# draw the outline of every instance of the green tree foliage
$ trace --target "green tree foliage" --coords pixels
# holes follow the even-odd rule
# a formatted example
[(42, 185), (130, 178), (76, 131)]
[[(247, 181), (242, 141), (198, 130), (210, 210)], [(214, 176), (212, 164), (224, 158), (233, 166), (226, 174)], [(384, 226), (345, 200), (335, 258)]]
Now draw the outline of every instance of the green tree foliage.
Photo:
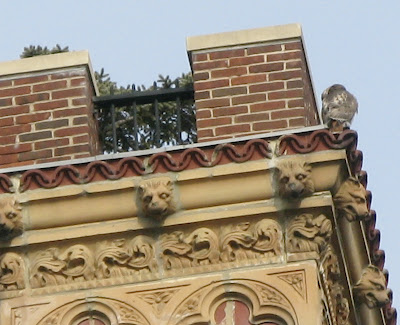
[(51, 50), (47, 48), (47, 46), (43, 47), (39, 45), (37, 46), (30, 45), (29, 47), (24, 47), (24, 50), (20, 56), (20, 58), (25, 58), (32, 57), (40, 55), (56, 54), (57, 53), (69, 52), (69, 48), (68, 46), (64, 47), (62, 47), (58, 44), (51, 49)]
[[(138, 133), (135, 137), (134, 131), (135, 121), (135, 115), (133, 106), (115, 107), (115, 116), (117, 131), (117, 147), (119, 152), (147, 149), (155, 147), (159, 145), (175, 145), (179, 144), (177, 132), (177, 106), (175, 102), (159, 103), (160, 139), (160, 144), (155, 144), (156, 120), (153, 104), (139, 105), (136, 106), (136, 120)], [(133, 85), (122, 86), (118, 86), (102, 68), (99, 72), (95, 72), (98, 89), (101, 96), (116, 95), (131, 92), (142, 92), (160, 89), (167, 89), (177, 87), (185, 87), (193, 85), (192, 77), (190, 73), (182, 74), (179, 78), (172, 79), (168, 76), (159, 75), (158, 80), (148, 87), (143, 85), (137, 86)], [(181, 123), (182, 134), (181, 135), (183, 143), (192, 143), (196, 141), (195, 114), (195, 109), (193, 100), (181, 101), (180, 109)], [(110, 108), (97, 108), (99, 128), (99, 134), (103, 147), (104, 152), (113, 152), (112, 120)], [(50, 50), (46, 47), (34, 46), (25, 47), (23, 52), (21, 58), (65, 52), (69, 51), (68, 47), (63, 48), (58, 44)]]

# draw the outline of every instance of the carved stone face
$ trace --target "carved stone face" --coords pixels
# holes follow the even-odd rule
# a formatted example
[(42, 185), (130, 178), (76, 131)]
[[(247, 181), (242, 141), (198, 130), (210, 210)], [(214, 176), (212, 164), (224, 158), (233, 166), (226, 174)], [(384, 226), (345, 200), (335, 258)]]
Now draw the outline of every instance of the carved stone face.
[(366, 303), (369, 308), (381, 307), (390, 302), (389, 291), (386, 287), (386, 280), (384, 275), (376, 266), (370, 265), (364, 269), (361, 277), (357, 284), (354, 287), (354, 291), (356, 295), (360, 302)]
[(291, 199), (298, 199), (302, 197), (308, 196), (314, 192), (314, 186), (313, 182), (311, 178), (311, 166), (304, 161), (296, 160), (292, 160), (288, 161), (281, 161), (277, 167), (277, 171), (276, 178), (279, 194), (282, 198)]
[(345, 217), (349, 221), (361, 220), (367, 217), (369, 212), (367, 205), (366, 196), (367, 192), (360, 182), (356, 178), (351, 177), (343, 183), (334, 198), (335, 205), (340, 215)]
[(21, 213), (21, 209), (15, 199), (11, 197), (0, 199), (0, 240), (7, 240), (17, 236), (21, 234), (23, 229), (22, 218)]
[(144, 181), (139, 187), (138, 192), (144, 214), (148, 216), (152, 217), (156, 219), (160, 219), (171, 213), (175, 211), (173, 196), (173, 190), (171, 181), (169, 179), (162, 178), (158, 179), (153, 179)]

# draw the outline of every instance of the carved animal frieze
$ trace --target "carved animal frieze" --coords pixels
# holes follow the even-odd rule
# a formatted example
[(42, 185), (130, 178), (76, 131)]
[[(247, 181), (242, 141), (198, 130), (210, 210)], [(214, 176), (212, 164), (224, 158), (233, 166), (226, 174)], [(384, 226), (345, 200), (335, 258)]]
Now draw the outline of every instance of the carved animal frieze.
[(367, 192), (361, 183), (354, 177), (350, 177), (342, 184), (339, 190), (334, 197), (335, 206), (338, 212), (339, 216), (344, 217), (349, 221), (361, 220), (367, 217), (369, 212), (368, 209), (366, 197), (367, 196)]
[(213, 264), (218, 263), (219, 259), (219, 244), (217, 235), (211, 230), (207, 228), (199, 228), (187, 236), (182, 233), (184, 232), (176, 231), (170, 234), (165, 234), (160, 237), (160, 243), (164, 267), (168, 270), (171, 269), (193, 266)]
[(8, 252), (0, 256), (0, 291), (16, 290), (25, 288), (25, 279), (24, 281), (25, 266), (22, 257), (15, 253)]
[(159, 178), (155, 178), (143, 181), (138, 188), (138, 196), (142, 212), (147, 217), (149, 217), (157, 221), (161, 221), (166, 216), (175, 212), (175, 203), (174, 199), (172, 181), (164, 176)]
[(114, 277), (118, 277), (128, 275), (133, 275), (138, 272), (145, 273), (151, 273), (155, 268), (156, 261), (155, 260), (154, 245), (153, 240), (149, 237), (140, 235), (127, 242), (125, 239), (115, 240), (110, 243), (108, 242), (104, 242), (99, 245), (96, 256), (96, 277), (100, 279)]
[(282, 239), (282, 232), (278, 223), (271, 219), (263, 219), (252, 226), (247, 222), (241, 223), (230, 227), (226, 227), (224, 233), (221, 237), (221, 262), (243, 261), (256, 258), (277, 256), (281, 255)]
[(328, 243), (332, 234), (332, 225), (330, 220), (322, 214), (314, 217), (312, 214), (302, 214), (295, 217), (290, 223), (287, 230), (287, 247), (289, 252), (314, 252), (321, 253)]
[(9, 240), (13, 238), (22, 234), (23, 230), (22, 216), (21, 212), (21, 208), (17, 200), (13, 197), (4, 197), (0, 199), (0, 240), (4, 241)]
[(62, 252), (57, 248), (50, 248), (37, 254), (33, 259), (31, 274), (31, 283), (33, 288), (58, 285), (79, 281), (90, 280), (94, 279), (94, 260), (91, 251), (85, 245), (74, 245)]
[(360, 303), (365, 303), (369, 308), (382, 307), (390, 302), (389, 291), (386, 287), (386, 279), (383, 273), (377, 267), (372, 265), (368, 265), (363, 271), (360, 279), (355, 285), (353, 289), (356, 297)]
[(279, 196), (286, 199), (299, 199), (311, 195), (314, 191), (314, 184), (311, 175), (311, 165), (300, 159), (295, 159), (291, 160), (284, 160), (278, 163), (276, 172), (275, 177)]

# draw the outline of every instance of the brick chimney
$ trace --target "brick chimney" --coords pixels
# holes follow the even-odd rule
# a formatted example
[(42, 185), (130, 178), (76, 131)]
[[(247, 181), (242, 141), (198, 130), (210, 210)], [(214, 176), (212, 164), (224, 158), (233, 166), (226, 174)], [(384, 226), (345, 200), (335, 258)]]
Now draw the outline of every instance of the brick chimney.
[(97, 127), (93, 114), (92, 96), (97, 94), (97, 90), (89, 56), (87, 51), (81, 51), (40, 56), (13, 61), (0, 63), (0, 167), (6, 167), (24, 165), (87, 157), (98, 153), (99, 149)]
[(296, 24), (286, 25), (234, 32), (192, 37), (187, 38), (187, 48), (194, 78), (195, 97), (197, 112), (198, 142), (236, 137), (279, 130), (296, 128), (320, 124), (319, 117), (314, 96), (311, 79), (306, 58), (300, 25)]

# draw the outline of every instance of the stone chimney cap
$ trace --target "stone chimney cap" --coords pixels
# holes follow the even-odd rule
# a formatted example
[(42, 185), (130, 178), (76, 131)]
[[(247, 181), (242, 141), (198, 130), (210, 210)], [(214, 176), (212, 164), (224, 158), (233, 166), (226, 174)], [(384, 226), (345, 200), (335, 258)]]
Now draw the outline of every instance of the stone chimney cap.
[(82, 51), (77, 51), (37, 56), (10, 61), (0, 62), (0, 79), (5, 79), (9, 76), (14, 78), (18, 74), (30, 74), (34, 72), (45, 71), (47, 74), (49, 70), (64, 69), (68, 67), (81, 66), (87, 66), (97, 95), (99, 93), (97, 87), (94, 72), (91, 63), (88, 50), (84, 50)]
[(298, 38), (302, 38), (302, 32), (301, 25), (297, 23), (292, 24), (282, 25), (261, 28), (238, 31), (213, 34), (188, 37), (186, 41), (187, 45), (187, 52), (195, 51), (199, 51), (207, 49), (233, 46), (256, 43), (269, 42), (276, 40), (280, 40)]

